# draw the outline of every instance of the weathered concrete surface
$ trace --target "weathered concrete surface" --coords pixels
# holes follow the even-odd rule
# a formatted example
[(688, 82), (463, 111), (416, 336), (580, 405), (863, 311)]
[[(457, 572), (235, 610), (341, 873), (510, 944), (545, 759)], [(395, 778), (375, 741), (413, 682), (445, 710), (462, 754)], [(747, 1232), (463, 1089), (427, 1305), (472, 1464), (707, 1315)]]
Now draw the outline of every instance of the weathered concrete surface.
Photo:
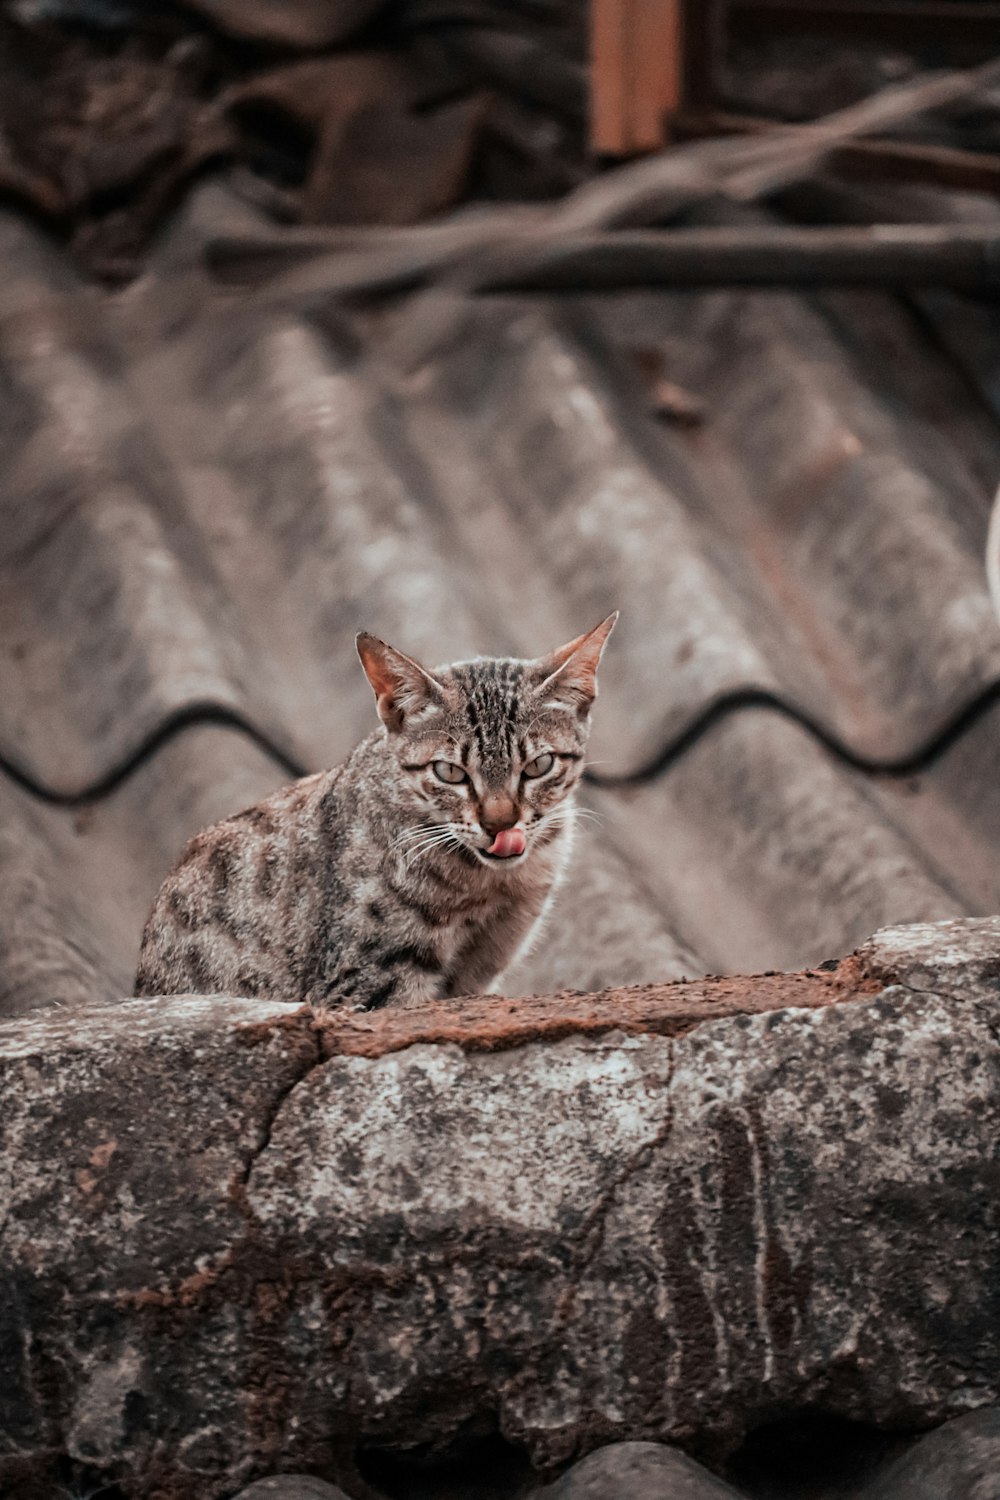
[(721, 1453), (756, 1422), (806, 1406), (890, 1427), (928, 1426), (1000, 1398), (1000, 1005), (987, 954), (1000, 951), (1000, 920), (917, 931), (920, 970), (942, 984), (884, 983), (907, 974), (904, 938), (885, 936), (834, 971), (519, 1001), (485, 999), (381, 1016), (314, 1017), (305, 1009), (218, 997), (141, 1001), (0, 1025), (0, 1480), (8, 1485), (64, 1454), (116, 1479), (135, 1500), (214, 1500), (282, 1467), (348, 1478), (340, 1459), (354, 1441), (397, 1446), (440, 1441), (492, 1420), (543, 1469), (610, 1441), (651, 1439)]
[(954, 1419), (923, 1438), (864, 1490), (860, 1500), (1000, 1500), (1000, 1408), (991, 1407)]
[(627, 1442), (608, 1445), (580, 1461), (556, 1482), (536, 1491), (530, 1500), (620, 1500), (712, 1500), (741, 1500), (739, 1493), (681, 1452), (668, 1446), (645, 1442)]
[(279, 1475), (259, 1480), (242, 1490), (234, 1500), (349, 1500), (342, 1490), (319, 1479), (304, 1475)]
[[(99, 1468), (126, 1464), (140, 1494), (156, 1493), (161, 1471), (168, 1476), (222, 1473), (234, 1460), (226, 1431), (254, 1449), (264, 1378), (243, 1340), (254, 1315), (209, 1294), (248, 1232), (241, 1185), (283, 1098), (318, 1056), (308, 1020), (297, 1020), (294, 1009), (244, 1000), (182, 998), (49, 1014), (0, 1028), (0, 1478), (14, 1480), (53, 1450)], [(218, 1356), (227, 1350), (241, 1362), (225, 1375)]]
[(1000, 919), (960, 919), (936, 923), (918, 923), (880, 930), (857, 951), (856, 959), (860, 972), (870, 983), (903, 985), (908, 988), (964, 998), (977, 989), (1000, 994)]

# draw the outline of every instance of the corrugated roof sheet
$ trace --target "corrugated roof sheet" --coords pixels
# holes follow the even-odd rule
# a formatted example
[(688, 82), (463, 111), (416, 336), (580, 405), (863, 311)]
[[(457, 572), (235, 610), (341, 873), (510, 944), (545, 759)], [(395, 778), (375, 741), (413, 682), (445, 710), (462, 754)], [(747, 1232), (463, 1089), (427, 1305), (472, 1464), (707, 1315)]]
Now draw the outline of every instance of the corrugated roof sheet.
[[(879, 924), (987, 912), (1000, 906), (1000, 802), (995, 787), (1000, 641), (981, 566), (989, 503), (1000, 468), (1000, 424), (977, 385), (1000, 326), (996, 313), (965, 303), (978, 338), (949, 353), (933, 310), (882, 294), (700, 292), (478, 300), (456, 345), (413, 378), (394, 377), (380, 357), (381, 323), (277, 308), (259, 294), (220, 294), (197, 268), (202, 238), (247, 223), (251, 212), (211, 185), (191, 198), (140, 281), (113, 298), (79, 282), (60, 253), (16, 215), (0, 217), (0, 756), (0, 1014), (128, 993), (144, 911), (183, 842), (200, 826), (256, 800), (295, 771), (334, 764), (373, 723), (369, 691), (355, 662), (352, 633), (368, 627), (431, 662), (487, 651), (541, 651), (620, 606), (624, 615), (605, 664), (593, 746), (595, 780), (637, 779), (588, 791), (593, 813), (545, 942), (509, 981), (510, 990), (594, 986), (723, 970), (799, 966), (845, 952)], [(654, 418), (635, 353), (658, 349), (668, 377), (704, 402), (705, 421), (682, 429)]]

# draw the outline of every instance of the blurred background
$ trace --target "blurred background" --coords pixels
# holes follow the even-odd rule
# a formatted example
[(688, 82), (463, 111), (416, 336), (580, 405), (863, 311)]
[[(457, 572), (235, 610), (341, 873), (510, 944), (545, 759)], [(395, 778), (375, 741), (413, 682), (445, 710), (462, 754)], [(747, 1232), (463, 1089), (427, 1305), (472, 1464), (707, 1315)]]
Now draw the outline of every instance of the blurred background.
[(336, 763), (376, 722), (352, 637), (367, 628), (432, 664), (481, 652), (537, 655), (622, 609), (602, 671), (584, 820), (573, 869), (539, 951), (507, 979), (509, 994), (812, 965), (840, 956), (880, 925), (1000, 910), (1000, 639), (983, 572), (988, 516), (1000, 469), (1000, 4), (985, 0), (518, 0), (188, 0), (6, 0), (0, 27), (0, 1015), (128, 995), (147, 906), (189, 836), (295, 776)]

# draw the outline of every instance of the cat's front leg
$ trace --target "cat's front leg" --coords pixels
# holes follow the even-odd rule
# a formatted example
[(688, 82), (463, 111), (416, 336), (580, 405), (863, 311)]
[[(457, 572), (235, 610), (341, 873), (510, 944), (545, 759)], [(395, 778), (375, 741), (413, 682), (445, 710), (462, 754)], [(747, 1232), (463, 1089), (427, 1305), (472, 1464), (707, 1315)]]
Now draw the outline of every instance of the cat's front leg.
[(488, 992), (495, 987), (500, 977), (530, 940), (530, 936), (539, 918), (539, 911), (534, 907), (505, 906), (494, 912), (488, 920), (470, 929), (459, 948), (448, 970), (442, 995), (447, 997)]
[(388, 934), (384, 943), (370, 944), (365, 952), (352, 955), (352, 964), (338, 966), (338, 970), (306, 997), (319, 1008), (361, 1011), (408, 1008), (424, 1005), (440, 997), (443, 992), (444, 974), (440, 961), (422, 945), (404, 940), (395, 941)]

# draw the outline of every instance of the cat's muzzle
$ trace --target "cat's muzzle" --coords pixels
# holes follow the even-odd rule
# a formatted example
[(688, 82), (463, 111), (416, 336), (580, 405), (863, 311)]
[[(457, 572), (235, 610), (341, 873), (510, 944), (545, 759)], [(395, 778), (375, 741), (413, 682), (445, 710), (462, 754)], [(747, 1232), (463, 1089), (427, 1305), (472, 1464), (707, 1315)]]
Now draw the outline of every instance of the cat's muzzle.
[(522, 829), (514, 827), (496, 832), (493, 842), (485, 852), (488, 856), (500, 858), (517, 857), (524, 853), (526, 848), (526, 835)]

